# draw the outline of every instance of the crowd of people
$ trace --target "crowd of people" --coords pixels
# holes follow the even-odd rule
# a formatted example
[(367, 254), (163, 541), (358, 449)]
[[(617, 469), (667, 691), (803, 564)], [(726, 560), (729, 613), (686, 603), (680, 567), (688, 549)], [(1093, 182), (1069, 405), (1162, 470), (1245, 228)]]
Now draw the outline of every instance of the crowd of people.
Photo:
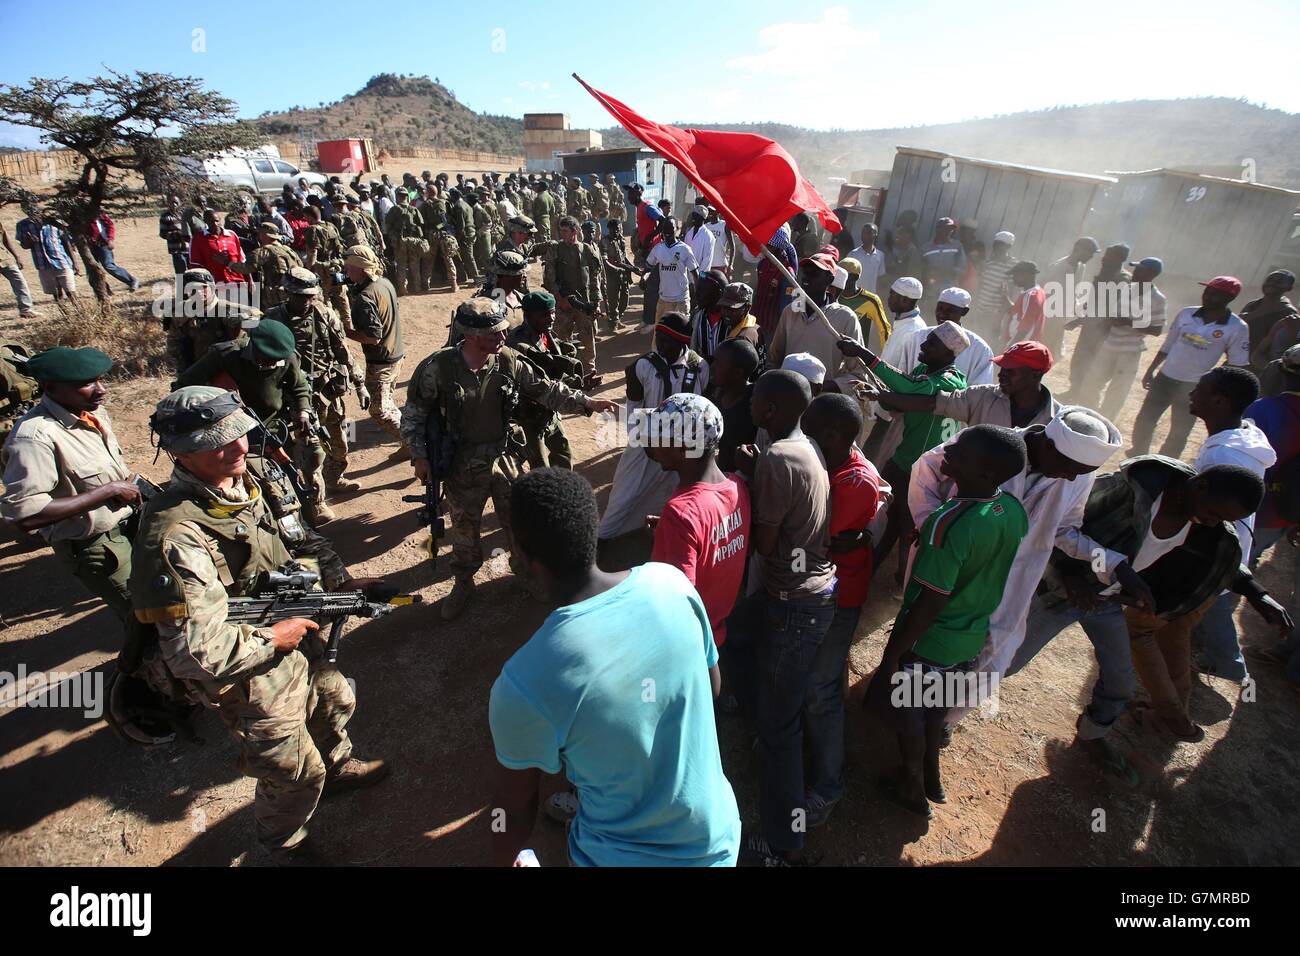
[[(812, 216), (799, 213), (755, 255), (701, 199), (679, 224), (668, 201), (648, 202), (639, 184), (533, 175), (435, 176), (428, 172), (309, 191), (305, 182), (231, 213), (171, 196), (158, 225), (183, 292), (164, 321), (178, 375), (149, 422), (175, 470), (161, 490), (133, 479), (104, 406), (112, 357), (93, 349), (54, 348), (26, 359), (6, 352), (7, 374), (43, 396), (14, 421), (3, 451), (3, 517), (45, 537), (62, 564), (115, 612), (127, 633), (120, 683), (184, 707), (215, 709), (240, 744), (242, 771), (256, 778), (257, 837), (278, 862), (317, 862), (307, 828), (321, 796), (379, 782), (388, 764), (354, 756), (346, 726), (356, 700), (303, 617), (261, 627), (228, 621), (225, 603), (289, 562), (315, 569), (325, 590), (373, 590), (380, 582), (351, 575), (321, 530), (333, 517), (330, 500), (366, 491), (348, 472), (346, 397), (351, 394), (446, 510), (453, 582), (437, 613), (452, 621), (472, 604), (490, 498), (519, 582), (552, 609), (543, 626), (507, 661), (490, 692), (490, 724), (499, 770), (491, 798), (494, 860), (524, 866), (539, 809), (566, 826), (573, 865), (809, 865), (805, 835), (827, 821), (849, 786), (844, 754), (848, 657), (878, 572), (891, 564), (902, 600), (862, 703), (897, 739), (897, 769), (878, 784), (879, 797), (927, 820), (947, 799), (940, 756), (960, 720), (997, 704), (997, 689), (1073, 622), (1092, 642), (1099, 674), (1077, 725), (1077, 743), (1111, 779), (1135, 785), (1139, 774), (1111, 733), (1126, 711), (1148, 732), (1201, 741), (1190, 703), (1195, 671), (1250, 685), (1234, 616), (1240, 596), (1285, 640), (1265, 653), (1300, 688), (1300, 640), (1286, 602), (1271, 598), (1250, 571), (1283, 537), (1300, 544), (1300, 315), (1287, 298), (1295, 276), (1278, 271), (1238, 313), (1242, 282), (1228, 275), (1205, 280), (1201, 301), (1167, 317), (1160, 259), (1085, 237), (1045, 269), (1014, 256), (1015, 235), (999, 229), (987, 254), (970, 229), (943, 217), (923, 243), (916, 214), (904, 211), (883, 238), (873, 222), (854, 236), (824, 234)], [(453, 313), (447, 344), (413, 365), (401, 404), (402, 298), (468, 281), (479, 286)], [(615, 415), (622, 448), (604, 509), (575, 465), (562, 415)], [(717, 725), (732, 719), (751, 736), (758, 759), (758, 815), (745, 831), (721, 755)], [(71, 249), (33, 208), (17, 232), (51, 294), (70, 294)], [(599, 397), (601, 345), (625, 326), (650, 338), (624, 375), (624, 403)], [(1069, 393), (1059, 399), (1042, 383), (1076, 327)], [(112, 714), (119, 731), (149, 738), (158, 709), (123, 706)], [(1144, 399), (1129, 437), (1112, 421), (1139, 379)], [(541, 801), (542, 775), (562, 773), (569, 785)], [(1206, 432), (1195, 460), (1180, 460), (1199, 420)], [(1148, 450), (1166, 412), (1171, 422), (1160, 455)], [(528, 262), (541, 262), (541, 288), (529, 289)], [(113, 223), (101, 227), (112, 270)]]

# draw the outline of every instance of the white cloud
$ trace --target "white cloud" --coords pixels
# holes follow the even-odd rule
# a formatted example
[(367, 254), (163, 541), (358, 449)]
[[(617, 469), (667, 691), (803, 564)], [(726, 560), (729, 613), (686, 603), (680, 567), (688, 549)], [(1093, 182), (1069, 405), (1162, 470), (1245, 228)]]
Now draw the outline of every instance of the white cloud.
[(522, 89), (532, 92), (543, 90), (548, 90), (552, 87), (549, 81), (540, 81), (524, 80), (519, 82), (518, 86)]
[(812, 22), (785, 22), (768, 25), (759, 31), (758, 40), (761, 52), (732, 58), (725, 63), (728, 68), (750, 76), (771, 76), (796, 79), (815, 73), (819, 87), (828, 72), (860, 60), (863, 55), (879, 46), (879, 34), (856, 27), (849, 9), (837, 6), (825, 9), (820, 19)]

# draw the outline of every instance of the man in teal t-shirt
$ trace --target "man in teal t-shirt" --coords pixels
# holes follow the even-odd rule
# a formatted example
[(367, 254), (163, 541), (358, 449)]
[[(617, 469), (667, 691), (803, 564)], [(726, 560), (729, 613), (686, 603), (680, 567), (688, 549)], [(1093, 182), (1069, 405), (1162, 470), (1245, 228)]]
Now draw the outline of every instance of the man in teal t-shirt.
[(950, 708), (974, 704), (967, 696), (980, 685), (972, 669), (987, 637), (989, 619), (1001, 601), (1009, 572), (1029, 523), (1021, 502), (998, 486), (1025, 469), (1025, 442), (1014, 429), (981, 424), (965, 430), (945, 450), (941, 471), (955, 481), (955, 495), (923, 521), (902, 605), (878, 669), (867, 692), (869, 701), (895, 724), (903, 763), (901, 775), (890, 786), (888, 795), (900, 805), (927, 818), (933, 815), (929, 803), (947, 801), (938, 768), (944, 718)]
[(627, 572), (607, 573), (596, 568), (597, 508), (590, 484), (573, 471), (549, 468), (530, 471), (513, 485), (511, 503), (515, 545), (537, 585), (558, 605), (531, 639), (510, 658), (492, 689), (488, 714), (500, 771), (493, 806), (505, 809), (504, 828), (493, 827), (494, 861), (508, 866), (526, 845), (536, 816), (540, 774), (564, 771), (577, 793), (577, 809), (567, 841), (571, 863), (586, 866), (735, 866), (740, 844), (740, 820), (734, 794), (722, 770), (713, 707), (720, 683), (717, 652), (704, 605), (682, 571), (652, 562)]
[[(965, 389), (967, 382), (964, 374), (954, 366), (955, 359), (971, 344), (968, 334), (956, 323), (945, 321), (930, 332), (918, 350), (919, 363), (909, 376), (894, 368), (852, 339), (842, 339), (838, 347), (847, 355), (861, 358), (890, 391), (907, 394), (928, 395)], [(958, 423), (930, 412), (906, 412), (903, 418), (903, 435), (893, 455), (880, 469), (881, 477), (891, 485), (894, 495), (889, 509), (887, 525), (874, 549), (874, 567), (880, 568), (897, 540), (906, 540), (913, 530), (912, 518), (907, 505), (907, 492), (912, 466), (926, 451), (952, 438), (961, 427)], [(906, 549), (900, 549), (896, 580), (901, 585), (906, 557)]]

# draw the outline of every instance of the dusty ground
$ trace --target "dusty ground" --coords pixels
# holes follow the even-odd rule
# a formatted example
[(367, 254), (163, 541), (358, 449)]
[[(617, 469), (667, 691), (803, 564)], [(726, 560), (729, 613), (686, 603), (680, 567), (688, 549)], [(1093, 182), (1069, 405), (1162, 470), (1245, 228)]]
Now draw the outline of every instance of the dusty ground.
[[(901, 595), (881, 574), (851, 655), (847, 794), (827, 825), (808, 840), (830, 863), (1165, 864), (1283, 864), (1300, 859), (1300, 816), (1294, 813), (1300, 762), (1292, 743), (1300, 703), (1272, 666), (1254, 661), (1258, 701), (1240, 704), (1234, 684), (1202, 677), (1193, 693), (1193, 717), (1207, 728), (1207, 739), (1195, 746), (1146, 735), (1125, 717), (1118, 736), (1145, 771), (1138, 790), (1115, 789), (1071, 744), (1074, 720), (1096, 672), (1088, 643), (1077, 627), (1060, 636), (1024, 673), (1004, 684), (1000, 715), (964, 723), (943, 758), (950, 799), (926, 829), (874, 795), (875, 780), (895, 759), (892, 739), (860, 715), (862, 680), (876, 665)], [(487, 722), (487, 693), (502, 664), (539, 624), (545, 612), (498, 569), (488, 566), (470, 610), (455, 624), (441, 623), (435, 607), (413, 608), (350, 631), (341, 664), (356, 681), (359, 706), (352, 728), (360, 755), (383, 754), (395, 765), (390, 782), (322, 806), (315, 834), (338, 859), (356, 864), (472, 864), (485, 862), (489, 782), (494, 764)], [(148, 751), (125, 744), (103, 723), (72, 710), (0, 708), (0, 864), (226, 864), (263, 859), (251, 852), (253, 784), (234, 770), (235, 746), (214, 718), (199, 719), (203, 746), (183, 743)], [(112, 616), (63, 573), (38, 537), (14, 538), (0, 538), (0, 670), (107, 671), (121, 639)], [(388, 576), (434, 602), (449, 590), (445, 555), (435, 570), (423, 557), (423, 535), (400, 495), (417, 491), (410, 472), (363, 415), (350, 471), (368, 490), (336, 505), (340, 518), (325, 529), (355, 573)], [(165, 378), (115, 384), (108, 402), (130, 464), (155, 480), (167, 477), (166, 460), (154, 461), (144, 420), (166, 388)], [(411, 371), (416, 360), (444, 341), (449, 313), (463, 295), (429, 294), (401, 299)], [(153, 218), (121, 222), (117, 259), (145, 283), (165, 280), (168, 261)], [(756, 817), (755, 760), (737, 723), (721, 718), (725, 765), (748, 822)], [(605, 498), (615, 457), (596, 448), (593, 423), (577, 418), (567, 424), (582, 471)], [(602, 371), (619, 373), (646, 345), (642, 337), (626, 333), (599, 342)], [(561, 830), (541, 819), (533, 841), (544, 864), (563, 861)], [(1266, 585), (1286, 597), (1292, 557), (1288, 552), (1260, 570)], [(7, 289), (0, 293), (0, 332), (21, 338), (26, 334)], [(1247, 610), (1243, 616), (1248, 646), (1272, 641)], [(485, 548), (500, 546), (501, 534), (489, 517)], [(1129, 426), (1140, 398), (1135, 393), (1119, 424)], [(1067, 370), (1062, 366), (1047, 381), (1063, 390)], [(50, 322), (58, 315), (46, 297), (37, 296)], [(621, 386), (610, 385), (601, 394), (620, 399)], [(144, 310), (146, 287), (133, 299)], [(3, 217), (12, 234), (13, 210)]]

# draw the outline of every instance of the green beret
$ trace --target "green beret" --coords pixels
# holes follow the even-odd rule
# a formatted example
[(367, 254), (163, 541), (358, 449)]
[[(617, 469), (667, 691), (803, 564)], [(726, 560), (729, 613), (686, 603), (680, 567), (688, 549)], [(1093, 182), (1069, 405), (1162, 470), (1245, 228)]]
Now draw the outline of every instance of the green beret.
[(272, 320), (260, 322), (248, 333), (251, 341), (258, 352), (268, 358), (276, 360), (286, 360), (296, 352), (296, 346), (292, 331), (282, 322)]
[(25, 366), (27, 374), (39, 381), (48, 382), (81, 383), (94, 381), (108, 372), (113, 365), (113, 360), (102, 351), (92, 348), (72, 348), (57, 345), (28, 359)]
[(524, 311), (548, 311), (555, 309), (556, 301), (554, 296), (545, 291), (531, 291), (523, 297), (521, 305)]

